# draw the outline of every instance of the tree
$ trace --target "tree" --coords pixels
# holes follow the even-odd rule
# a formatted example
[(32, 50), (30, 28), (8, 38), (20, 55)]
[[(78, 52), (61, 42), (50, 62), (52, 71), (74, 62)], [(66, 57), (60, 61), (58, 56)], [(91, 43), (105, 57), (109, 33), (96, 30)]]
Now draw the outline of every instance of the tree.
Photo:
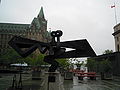
[(45, 55), (40, 53), (39, 55), (38, 55), (34, 53), (30, 55), (25, 58), (20, 59), (22, 60), (20, 61), (25, 62), (29, 65), (36, 66), (46, 65), (47, 63), (43, 61), (45, 60), (43, 60)]
[(0, 57), (0, 62), (6, 64), (14, 63), (19, 62), (21, 61), (19, 59), (23, 58), (15, 51), (16, 50), (10, 49)]
[(61, 67), (65, 68), (63, 69), (68, 69), (70, 65), (69, 59), (57, 59), (57, 61)]
[(110, 50), (108, 49), (104, 51), (103, 54), (106, 54), (113, 53), (113, 50)]
[(29, 56), (25, 58), (22, 58), (22, 61), (27, 63), (29, 65), (34, 65), (34, 59), (31, 57)]
[(87, 61), (86, 67), (87, 66), (89, 71), (95, 71), (96, 70), (97, 62), (96, 63), (95, 59), (91, 58), (88, 58)]
[(36, 56), (35, 61), (35, 65), (39, 66), (42, 65), (46, 65), (48, 63), (44, 62), (44, 56), (46, 55), (42, 54), (38, 54), (40, 55)]
[(101, 70), (99, 71), (103, 72), (108, 73), (106, 72), (111, 72), (112, 68), (112, 67), (111, 63), (109, 59), (103, 59), (100, 63), (100, 68)]

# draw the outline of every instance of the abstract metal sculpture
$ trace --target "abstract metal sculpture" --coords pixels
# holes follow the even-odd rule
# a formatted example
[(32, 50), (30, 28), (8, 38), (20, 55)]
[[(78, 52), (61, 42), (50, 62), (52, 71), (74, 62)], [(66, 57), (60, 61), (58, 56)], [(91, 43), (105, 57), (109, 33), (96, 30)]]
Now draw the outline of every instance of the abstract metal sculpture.
[[(10, 46), (18, 52), (22, 57), (26, 57), (36, 50), (38, 48), (40, 52), (44, 54), (47, 50), (49, 53), (50, 54), (44, 57), (44, 61), (52, 65), (51, 66), (49, 69), (49, 72), (54, 72), (57, 68), (59, 64), (58, 63), (55, 59), (60, 58), (69, 58), (86, 57), (92, 57), (96, 56), (95, 52), (93, 50), (86, 39), (81, 40), (77, 40), (71, 41), (60, 42), (60, 37), (62, 36), (63, 32), (59, 30), (55, 31), (52, 31), (51, 34), (52, 38), (51, 42), (47, 43), (38, 41), (25, 38), (23, 38), (19, 36), (15, 36), (8, 42)], [(75, 50), (67, 51), (66, 52), (66, 48), (71, 48)]]

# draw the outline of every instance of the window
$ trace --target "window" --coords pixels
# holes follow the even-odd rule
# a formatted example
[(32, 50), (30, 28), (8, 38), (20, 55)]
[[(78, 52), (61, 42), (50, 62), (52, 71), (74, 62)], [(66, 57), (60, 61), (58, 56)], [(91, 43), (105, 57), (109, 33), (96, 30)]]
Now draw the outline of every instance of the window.
[(117, 50), (119, 53), (119, 43), (117, 46)]
[(1, 34), (1, 39), (3, 39), (3, 34)]
[(117, 41), (119, 41), (119, 37), (117, 37)]

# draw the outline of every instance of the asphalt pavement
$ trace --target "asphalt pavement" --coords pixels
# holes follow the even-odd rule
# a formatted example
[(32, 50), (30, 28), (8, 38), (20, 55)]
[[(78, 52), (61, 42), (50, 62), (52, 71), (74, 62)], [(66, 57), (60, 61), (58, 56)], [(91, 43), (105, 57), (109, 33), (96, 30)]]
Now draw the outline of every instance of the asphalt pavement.
[(65, 80), (64, 83), (64, 89), (67, 90), (120, 90), (120, 79), (106, 80), (99, 80), (101, 79), (93, 80), (89, 80), (86, 78), (83, 79), (85, 80), (78, 80), (78, 78), (76, 77), (74, 77), (73, 80)]
[[(119, 76), (118, 78), (113, 78), (113, 80), (99, 80), (101, 79), (94, 80), (90, 80), (86, 78), (83, 79), (85, 80), (78, 80), (78, 79), (76, 76), (72, 79), (74, 80), (64, 80), (63, 86), (64, 84), (64, 90), (120, 90), (120, 80)], [(25, 85), (28, 89), (28, 85), (30, 89), (31, 87), (31, 90), (42, 90), (38, 88), (40, 88), (40, 81), (38, 80), (34, 80), (28, 79), (32, 76), (28, 75), (22, 75), (24, 76), (23, 78), (23, 82), (24, 80), (23, 85)], [(2, 78), (0, 78), (0, 90), (7, 90), (6, 88), (10, 87), (12, 82), (12, 79), (13, 75), (2, 75)]]

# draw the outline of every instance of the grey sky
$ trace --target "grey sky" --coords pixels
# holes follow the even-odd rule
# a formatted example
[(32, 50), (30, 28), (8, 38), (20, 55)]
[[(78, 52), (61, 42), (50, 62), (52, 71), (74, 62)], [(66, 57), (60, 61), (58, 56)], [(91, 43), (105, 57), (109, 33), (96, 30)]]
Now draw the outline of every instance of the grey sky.
[[(111, 5), (113, 5), (114, 0), (2, 0), (0, 6), (0, 22), (3, 23), (9, 22), (10, 23), (31, 23), (32, 19), (37, 16), (40, 10), (41, 6), (43, 6), (45, 17), (48, 21), (48, 31), (50, 27), (52, 31), (53, 30), (61, 29), (64, 33), (63, 37), (62, 38), (61, 37), (62, 41), (69, 40), (83, 39), (87, 39), (97, 54), (102, 54), (104, 50), (108, 49), (113, 50), (114, 50), (114, 39), (112, 35), (113, 31), (113, 27), (115, 24), (114, 12), (114, 8), (110, 8)], [(117, 16), (119, 16), (118, 19), (118, 23), (120, 20), (120, 0), (115, 0), (116, 2)]]

